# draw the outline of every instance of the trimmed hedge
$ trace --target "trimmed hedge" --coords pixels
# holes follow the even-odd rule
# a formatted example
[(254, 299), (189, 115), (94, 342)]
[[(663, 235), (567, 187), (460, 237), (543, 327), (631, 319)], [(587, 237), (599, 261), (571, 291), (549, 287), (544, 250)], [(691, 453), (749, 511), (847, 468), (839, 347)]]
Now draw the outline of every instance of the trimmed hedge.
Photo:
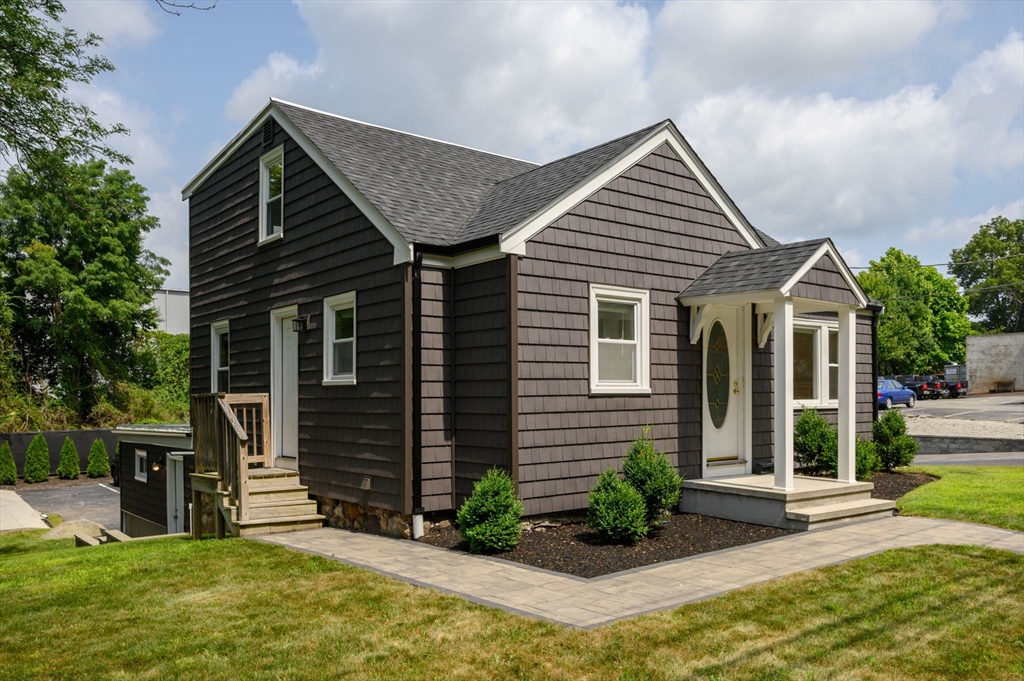
[(881, 419), (874, 421), (872, 429), (881, 469), (892, 472), (895, 468), (906, 466), (911, 464), (918, 451), (918, 442), (906, 433), (906, 422), (901, 412), (897, 410), (887, 410)]
[(26, 451), (23, 473), (25, 482), (34, 483), (48, 481), (50, 469), (49, 450), (45, 439), (41, 433), (34, 437)]
[(682, 478), (672, 466), (665, 454), (656, 451), (653, 439), (647, 437), (649, 429), (645, 428), (642, 434), (632, 442), (623, 461), (623, 474), (625, 479), (643, 498), (645, 504), (647, 523), (654, 524), (663, 521), (679, 500), (681, 494)]
[(110, 467), (108, 454), (102, 439), (96, 438), (90, 448), (88, 457), (87, 468), (87, 476), (91, 478), (104, 477), (110, 474), (111, 470)]
[(607, 541), (632, 543), (647, 535), (650, 527), (647, 517), (647, 511), (643, 496), (627, 482), (621, 479), (613, 468), (607, 468), (599, 477), (597, 482), (589, 495), (589, 507), (587, 515), (587, 524)]
[(17, 481), (17, 471), (9, 441), (5, 441), (0, 448), (0, 485), (14, 485)]
[(515, 494), (513, 479), (504, 471), (493, 467), (480, 481), (475, 483), (472, 495), (461, 505), (456, 517), (460, 533), (469, 543), (471, 552), (480, 553), (511, 550), (518, 544), (522, 530), (521, 521), (524, 508), (521, 499)]
[(78, 451), (70, 437), (66, 436), (60, 451), (60, 456), (57, 471), (59, 479), (72, 480), (78, 479), (80, 472), (80, 461)]

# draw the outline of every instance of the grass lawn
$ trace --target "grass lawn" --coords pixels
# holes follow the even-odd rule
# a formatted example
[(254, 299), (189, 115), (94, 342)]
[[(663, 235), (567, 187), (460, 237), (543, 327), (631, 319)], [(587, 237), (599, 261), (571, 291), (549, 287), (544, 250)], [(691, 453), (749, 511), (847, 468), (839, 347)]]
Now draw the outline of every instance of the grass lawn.
[(1021, 679), (1024, 666), (1024, 555), (974, 547), (925, 547), (887, 552), (865, 559), (792, 576), (668, 612), (639, 617), (593, 631), (574, 630), (494, 610), (317, 557), (247, 540), (202, 541), (171, 539), (74, 550), (71, 540), (41, 542), (38, 531), (0, 536), (0, 678), (162, 678), (545, 679), (799, 679)]
[(915, 466), (903, 470), (914, 473), (925, 473), (941, 479), (917, 488), (895, 502), (902, 514), (946, 518), (997, 526), (1024, 532), (1024, 467), (960, 466)]

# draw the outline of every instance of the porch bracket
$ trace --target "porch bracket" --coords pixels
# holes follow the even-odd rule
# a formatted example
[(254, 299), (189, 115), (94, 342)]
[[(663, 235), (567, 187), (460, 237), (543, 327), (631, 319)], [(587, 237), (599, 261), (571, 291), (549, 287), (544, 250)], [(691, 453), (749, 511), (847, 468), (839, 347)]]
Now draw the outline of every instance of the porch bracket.
[(690, 306), (690, 340), (691, 344), (695, 344), (699, 341), (703, 323), (703, 314), (706, 306)]
[(757, 340), (759, 349), (763, 349), (766, 344), (773, 327), (774, 321), (774, 312), (763, 313), (757, 312)]

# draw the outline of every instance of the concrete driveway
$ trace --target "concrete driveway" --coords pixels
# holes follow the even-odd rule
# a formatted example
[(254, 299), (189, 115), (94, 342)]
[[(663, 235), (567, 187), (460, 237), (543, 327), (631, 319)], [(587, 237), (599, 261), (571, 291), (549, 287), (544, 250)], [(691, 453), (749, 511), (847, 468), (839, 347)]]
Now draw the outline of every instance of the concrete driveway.
[(104, 484), (91, 484), (20, 492), (22, 499), (40, 513), (60, 515), (65, 521), (82, 520), (90, 520), (109, 529), (120, 529), (120, 495), (118, 489)]
[(915, 407), (904, 412), (909, 417), (910, 412), (939, 418), (998, 421), (1013, 423), (1024, 423), (1024, 392), (1011, 393), (975, 395), (953, 399), (925, 400), (918, 401)]

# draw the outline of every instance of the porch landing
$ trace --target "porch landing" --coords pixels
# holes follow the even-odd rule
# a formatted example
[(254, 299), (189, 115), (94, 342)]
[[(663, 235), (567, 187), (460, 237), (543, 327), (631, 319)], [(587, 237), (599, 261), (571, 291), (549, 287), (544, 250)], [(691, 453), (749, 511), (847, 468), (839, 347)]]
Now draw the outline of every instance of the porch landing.
[(856, 520), (861, 520), (891, 516), (895, 505), (893, 501), (871, 498), (873, 484), (869, 482), (848, 483), (830, 479), (802, 476), (793, 476), (793, 489), (788, 491), (775, 489), (773, 475), (744, 475), (684, 481), (680, 510), (687, 513), (697, 513), (714, 517), (788, 529), (806, 530)]

